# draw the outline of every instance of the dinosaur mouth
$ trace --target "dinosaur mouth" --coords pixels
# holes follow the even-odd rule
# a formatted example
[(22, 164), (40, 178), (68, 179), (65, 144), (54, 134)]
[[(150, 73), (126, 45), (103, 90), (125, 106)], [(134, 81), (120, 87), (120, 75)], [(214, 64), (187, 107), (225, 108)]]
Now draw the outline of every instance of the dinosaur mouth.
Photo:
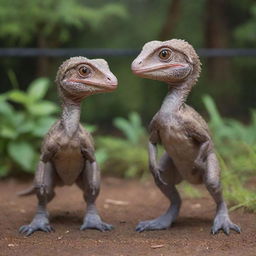
[(177, 67), (184, 68), (185, 66), (185, 65), (177, 63), (174, 63), (170, 64), (165, 64), (151, 67), (142, 69), (139, 69), (133, 68), (132, 71), (134, 74), (143, 74), (148, 72), (155, 71), (162, 69), (173, 68)]
[(101, 89), (111, 90), (111, 91), (116, 89), (118, 84), (117, 81), (111, 81), (111, 79), (108, 83), (102, 84), (104, 83), (100, 84), (97, 82), (95, 82), (87, 80), (74, 79), (69, 81), (71, 82), (83, 84), (86, 86), (89, 86)]

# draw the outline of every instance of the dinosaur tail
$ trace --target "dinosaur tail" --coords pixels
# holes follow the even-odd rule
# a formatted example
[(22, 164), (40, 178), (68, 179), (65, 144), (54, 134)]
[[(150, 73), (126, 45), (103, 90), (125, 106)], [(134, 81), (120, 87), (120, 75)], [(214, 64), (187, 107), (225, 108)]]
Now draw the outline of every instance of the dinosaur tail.
[(36, 190), (34, 186), (32, 186), (24, 190), (17, 193), (18, 196), (28, 196), (36, 193)]

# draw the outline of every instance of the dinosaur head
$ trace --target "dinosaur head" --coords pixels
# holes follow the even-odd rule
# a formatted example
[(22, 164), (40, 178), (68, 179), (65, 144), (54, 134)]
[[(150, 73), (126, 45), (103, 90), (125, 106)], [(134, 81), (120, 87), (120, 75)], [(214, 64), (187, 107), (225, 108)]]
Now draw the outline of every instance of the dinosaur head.
[(65, 97), (74, 100), (80, 100), (88, 96), (93, 94), (112, 91), (116, 89), (118, 84), (117, 78), (113, 74), (110, 70), (108, 64), (105, 60), (101, 59), (93, 59), (91, 60), (84, 57), (72, 57), (64, 62), (59, 68), (57, 73), (56, 80), (60, 94)]
[(201, 68), (200, 67), (201, 64), (199, 58), (194, 49), (190, 44), (183, 40), (175, 39), (167, 41), (152, 41), (145, 44), (141, 52), (138, 56), (133, 62), (131, 66), (133, 73), (141, 77), (146, 78), (163, 81), (172, 84), (178, 84), (184, 82), (185, 80), (192, 79), (196, 81), (200, 73)]

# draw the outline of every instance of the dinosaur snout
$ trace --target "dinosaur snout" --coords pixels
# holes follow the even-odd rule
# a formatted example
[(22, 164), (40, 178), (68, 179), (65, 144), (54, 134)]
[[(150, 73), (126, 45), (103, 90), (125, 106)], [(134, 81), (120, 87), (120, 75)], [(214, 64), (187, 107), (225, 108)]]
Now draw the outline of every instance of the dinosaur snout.
[(118, 85), (118, 81), (116, 77), (117, 76), (112, 75), (114, 74), (109, 74), (106, 78), (106, 84), (113, 89), (116, 89)]
[(142, 65), (142, 60), (140, 58), (136, 58), (132, 63), (131, 65), (131, 69), (134, 74), (137, 74), (140, 69), (141, 69)]

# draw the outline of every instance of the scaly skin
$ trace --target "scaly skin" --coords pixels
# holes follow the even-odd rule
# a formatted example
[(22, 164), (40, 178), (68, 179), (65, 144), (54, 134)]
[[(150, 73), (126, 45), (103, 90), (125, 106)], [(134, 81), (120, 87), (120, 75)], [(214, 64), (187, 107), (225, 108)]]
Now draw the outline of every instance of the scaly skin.
[[(170, 227), (178, 215), (181, 204), (181, 200), (175, 185), (179, 183), (184, 179), (193, 184), (197, 184), (204, 183), (216, 203), (217, 207), (216, 214), (212, 228), (212, 234), (215, 234), (222, 230), (228, 235), (231, 229), (240, 232), (240, 228), (230, 220), (227, 208), (222, 195), (220, 183), (220, 171), (219, 164), (214, 149), (213, 143), (206, 123), (200, 115), (192, 108), (184, 103), (194, 84), (196, 83), (200, 73), (201, 65), (199, 58), (192, 46), (186, 42), (182, 40), (173, 39), (168, 41), (152, 41), (145, 44), (140, 54), (133, 62), (131, 67), (134, 74), (142, 77), (162, 81), (168, 84), (169, 91), (160, 109), (156, 114), (150, 124), (149, 155), (149, 166), (157, 185), (163, 193), (170, 201), (170, 206), (166, 213), (155, 219), (147, 221), (140, 222), (136, 229), (139, 233), (145, 230), (165, 229)], [(157, 159), (157, 144), (161, 143), (166, 151), (158, 163)]]
[(80, 118), (80, 105), (82, 100), (87, 97), (94, 94), (104, 92), (110, 92), (116, 89), (117, 85), (117, 79), (111, 72), (106, 61), (101, 59), (90, 60), (84, 57), (74, 57), (67, 60), (61, 65), (57, 74), (56, 81), (60, 97), (62, 101), (62, 112), (61, 117), (50, 129), (44, 139), (41, 151), (41, 156), (35, 176), (34, 185), (32, 189), (20, 194), (23, 195), (28, 195), (34, 192), (37, 196), (38, 200), (38, 205), (36, 213), (31, 223), (20, 228), (19, 232), (27, 236), (36, 231), (52, 232), (53, 230), (49, 222), (49, 217), (46, 208), (47, 203), (53, 199), (54, 195), (54, 189), (56, 185), (69, 185), (76, 183), (83, 191), (85, 200), (87, 204), (87, 208), (81, 230), (90, 229), (97, 229), (101, 231), (111, 230), (112, 226), (102, 221), (98, 213), (95, 205), (95, 201), (99, 193), (100, 185), (100, 173), (95, 159), (93, 141), (89, 133), (83, 128), (79, 122)]

